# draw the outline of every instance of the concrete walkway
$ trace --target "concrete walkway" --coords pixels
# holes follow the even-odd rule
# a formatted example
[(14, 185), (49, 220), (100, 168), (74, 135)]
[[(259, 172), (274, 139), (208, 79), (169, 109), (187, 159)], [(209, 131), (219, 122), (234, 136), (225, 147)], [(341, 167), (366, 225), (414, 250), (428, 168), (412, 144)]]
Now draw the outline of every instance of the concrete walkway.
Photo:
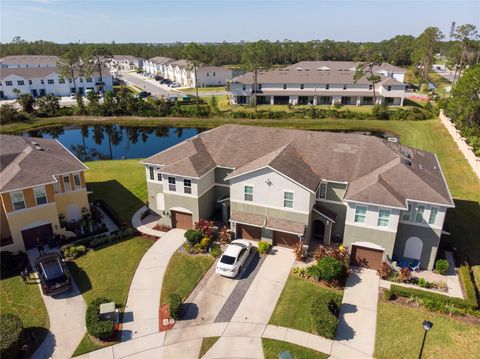
[(292, 249), (280, 247), (273, 247), (270, 254), (266, 258), (245, 295), (237, 310), (233, 316), (232, 322), (240, 322), (260, 323), (267, 324), (271, 316), (285, 284), (288, 278), (290, 271), (295, 259)]
[[(73, 281), (71, 290), (55, 295), (54, 297), (41, 294), (45, 304), (48, 313), (50, 324), (49, 333), (38, 349), (33, 354), (32, 359), (42, 359), (55, 358), (62, 359), (71, 357), (86, 332), (85, 319), (86, 304), (82, 296), (74, 282)], [(30, 249), (27, 253), (33, 268), (33, 261), (38, 255), (37, 249)], [(40, 284), (39, 289), (41, 293)]]
[(159, 313), (160, 295), (164, 274), (169, 261), (174, 252), (178, 249), (185, 240), (184, 235), (185, 231), (180, 229), (172, 229), (164, 235), (146, 252), (139, 264), (133, 278), (130, 288), (124, 314), (124, 321), (122, 333), (122, 341), (124, 341), (158, 332), (159, 328)]
[[(143, 207), (136, 211), (132, 218), (132, 226), (137, 229), (140, 233), (160, 238), (168, 232), (161, 232), (163, 231), (154, 230), (153, 227), (156, 223), (157, 218), (153, 215), (149, 215), (143, 222), (141, 218), (143, 213), (147, 210), (147, 206), (143, 206)], [(149, 223), (148, 220), (150, 217), (151, 221)]]
[(376, 271), (368, 269), (353, 268), (352, 273), (347, 280), (344, 293), (335, 340), (332, 346), (331, 356), (334, 358), (373, 358), (375, 339), (379, 281)]

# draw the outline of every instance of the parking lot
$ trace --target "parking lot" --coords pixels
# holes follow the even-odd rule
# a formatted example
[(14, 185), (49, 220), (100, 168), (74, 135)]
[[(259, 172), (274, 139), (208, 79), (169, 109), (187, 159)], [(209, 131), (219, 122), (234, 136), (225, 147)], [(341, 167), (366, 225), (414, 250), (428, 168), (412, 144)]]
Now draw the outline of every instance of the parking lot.
[(124, 80), (127, 84), (134, 85), (143, 91), (149, 92), (155, 97), (162, 97), (167, 98), (172, 96), (179, 97), (183, 96), (183, 93), (176, 91), (174, 91), (167, 86), (166, 85), (162, 85), (157, 81), (153, 79), (148, 79), (144, 77), (140, 74), (133, 72), (123, 72), (119, 74), (120, 79)]

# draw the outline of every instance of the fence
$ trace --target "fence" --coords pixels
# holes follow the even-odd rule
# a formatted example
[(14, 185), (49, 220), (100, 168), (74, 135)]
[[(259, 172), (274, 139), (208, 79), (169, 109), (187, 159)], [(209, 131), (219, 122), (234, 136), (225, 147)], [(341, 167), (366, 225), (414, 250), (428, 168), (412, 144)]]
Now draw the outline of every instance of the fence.
[(472, 150), (472, 147), (468, 145), (464, 138), (461, 134), (459, 130), (457, 130), (454, 123), (444, 113), (442, 109), (439, 116), (441, 121), (448, 131), (457, 145), (460, 150), (474, 171), (478, 178), (480, 178), (480, 158), (476, 156)]

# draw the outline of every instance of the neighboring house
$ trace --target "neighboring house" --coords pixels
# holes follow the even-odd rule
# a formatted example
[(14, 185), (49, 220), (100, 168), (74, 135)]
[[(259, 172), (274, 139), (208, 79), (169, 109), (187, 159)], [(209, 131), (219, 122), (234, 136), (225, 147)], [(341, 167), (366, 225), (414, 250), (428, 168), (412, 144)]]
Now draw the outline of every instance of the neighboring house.
[(144, 62), (144, 68), (145, 72), (147, 72), (151, 74), (162, 76), (164, 78), (168, 78), (166, 77), (166, 73), (168, 66), (168, 64), (175, 61), (176, 60), (170, 58), (164, 57), (154, 57)]
[[(230, 85), (230, 103), (235, 104), (247, 104), (251, 102), (253, 94), (256, 92), (257, 104), (282, 105), (332, 105), (336, 104), (349, 105), (374, 105), (373, 87), (367, 79), (367, 75), (355, 82), (354, 80), (355, 68), (355, 62), (313, 61), (303, 61), (285, 68), (258, 72), (257, 79), (257, 88), (254, 90), (254, 74), (251, 72), (233, 79)], [(403, 106), (406, 86), (403, 82), (404, 70), (388, 64), (383, 64), (374, 70), (381, 77), (380, 82), (375, 85), (376, 97), (376, 104)]]
[(0, 152), (1, 170), (0, 174), (1, 216), (1, 250), (16, 252), (30, 249), (35, 247), (37, 238), (44, 241), (56, 234), (75, 235), (63, 229), (60, 220), (61, 215), (67, 221), (82, 219), (82, 212), (89, 211), (89, 206), (84, 174), (87, 167), (62, 145), (58, 141), (40, 138), (23, 138), (19, 136), (0, 135)]
[(423, 268), (432, 268), (439, 244), (446, 211), (455, 206), (435, 154), (408, 147), (372, 136), (231, 125), (226, 125), (203, 133), (144, 160), (150, 208), (161, 216), (161, 223), (181, 228), (191, 228), (196, 220), (214, 217), (225, 224), (229, 223), (238, 237), (272, 242), (277, 245), (293, 246), (300, 241), (313, 249), (321, 243), (341, 242), (351, 248), (356, 261), (367, 261), (370, 268), (378, 268), (383, 260), (395, 258), (419, 259)]
[(11, 56), (7, 56), (0, 59), (0, 68), (21, 68), (44, 67), (56, 67), (59, 60), (60, 60), (58, 56), (36, 55), (13, 55)]
[(130, 55), (114, 55), (111, 60), (107, 65), (110, 69), (112, 75), (116, 76), (120, 70), (123, 71), (131, 71), (136, 70), (144, 68), (143, 67), (144, 60)]
[[(55, 96), (68, 96), (75, 91), (73, 81), (62, 78), (59, 74), (58, 68), (53, 66), (43, 67), (0, 68), (0, 99), (13, 99), (17, 98), (17, 94), (15, 90), (19, 90), (22, 93), (28, 93), (36, 97), (44, 96), (52, 94)], [(97, 72), (88, 77), (77, 75), (75, 80), (78, 92), (84, 94), (88, 90), (92, 90), (97, 92), (101, 90), (101, 81)], [(102, 69), (102, 79), (105, 91), (112, 90), (113, 88), (112, 76), (107, 68)]]

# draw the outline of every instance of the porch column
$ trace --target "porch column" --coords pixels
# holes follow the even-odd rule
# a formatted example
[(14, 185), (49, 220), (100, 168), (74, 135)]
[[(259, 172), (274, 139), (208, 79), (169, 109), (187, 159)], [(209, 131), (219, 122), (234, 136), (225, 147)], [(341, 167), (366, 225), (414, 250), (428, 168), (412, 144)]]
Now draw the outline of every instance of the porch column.
[(331, 103), (332, 106), (335, 105), (335, 96), (332, 96), (332, 105)]
[(356, 101), (356, 106), (360, 106), (361, 104), (361, 97), (359, 96), (357, 96)]
[(272, 96), (274, 95), (270, 96), (270, 105), (274, 105), (274, 96)]
[(401, 97), (400, 106), (403, 106), (404, 98), (405, 97)]
[(317, 96), (313, 96), (313, 104), (315, 107), (318, 103), (318, 97)]
[(331, 239), (331, 231), (332, 223), (330, 220), (326, 220), (325, 223), (324, 236), (323, 241), (324, 239), (324, 245), (330, 245)]

